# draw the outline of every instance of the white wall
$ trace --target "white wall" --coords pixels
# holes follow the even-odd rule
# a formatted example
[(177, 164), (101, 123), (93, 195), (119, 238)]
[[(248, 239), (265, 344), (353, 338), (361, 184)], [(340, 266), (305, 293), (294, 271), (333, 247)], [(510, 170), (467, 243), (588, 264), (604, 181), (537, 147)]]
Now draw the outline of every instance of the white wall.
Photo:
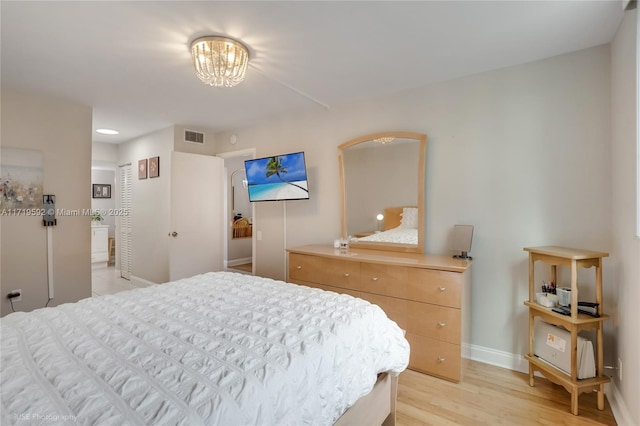
[(623, 362), (623, 381), (614, 383), (625, 401), (631, 419), (617, 419), (619, 424), (640, 424), (640, 366), (638, 362), (640, 350), (640, 310), (637, 305), (640, 300), (640, 239), (635, 237), (636, 207), (637, 142), (637, 122), (636, 83), (638, 38), (637, 11), (627, 12), (612, 44), (611, 53), (612, 73), (611, 77), (612, 93), (612, 207), (612, 226), (613, 236), (612, 259), (616, 266), (616, 279), (612, 284), (617, 284), (617, 304), (612, 307), (616, 340), (611, 346), (615, 356), (613, 360), (620, 358)]
[[(427, 134), (426, 249), (427, 253), (448, 253), (450, 230), (455, 223), (470, 223), (476, 226), (472, 253), (475, 257), (473, 268), (472, 344), (512, 354), (525, 354), (527, 346), (527, 312), (523, 304), (526, 297), (528, 280), (526, 246), (558, 244), (608, 251), (611, 247), (610, 232), (611, 202), (609, 46), (602, 46), (575, 53), (450, 81), (395, 95), (315, 113), (274, 117), (255, 127), (237, 130), (238, 146), (219, 145), (221, 150), (257, 147), (256, 157), (304, 150), (309, 173), (310, 200), (286, 202), (286, 238), (283, 234), (283, 209), (280, 203), (257, 203), (256, 208), (256, 231), (262, 232), (262, 241), (256, 241), (256, 266), (258, 275), (285, 278), (285, 248), (310, 243), (329, 243), (340, 234), (339, 180), (337, 166), (337, 145), (361, 135), (393, 129)], [(611, 261), (605, 261), (605, 279), (609, 277)], [(229, 134), (219, 134), (219, 140), (226, 140)]]
[[(46, 96), (13, 92), (3, 88), (1, 96), (1, 142), (3, 147), (40, 150), (43, 154), (43, 176), (44, 194), (56, 194), (56, 208), (68, 210), (89, 209), (91, 205), (90, 181), (92, 114), (91, 108), (64, 100)], [(0, 273), (1, 315), (11, 312), (8, 301), (4, 296), (8, 291), (19, 288), (23, 290), (22, 302), (15, 302), (16, 309), (26, 311), (44, 307), (48, 299), (46, 237), (46, 229), (42, 224), (42, 217), (4, 217), (0, 219), (1, 242), (0, 257)], [(56, 296), (49, 306), (75, 301), (91, 296), (90, 216), (59, 216), (53, 231), (53, 270)]]

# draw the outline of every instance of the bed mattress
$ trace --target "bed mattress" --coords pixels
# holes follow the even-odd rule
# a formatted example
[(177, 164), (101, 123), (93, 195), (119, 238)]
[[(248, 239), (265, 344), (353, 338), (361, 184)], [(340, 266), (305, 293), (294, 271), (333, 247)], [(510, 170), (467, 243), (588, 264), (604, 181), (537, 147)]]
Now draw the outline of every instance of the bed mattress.
[(13, 313), (1, 319), (1, 420), (2, 425), (15, 424), (205, 425), (329, 425), (374, 386), (377, 373), (387, 371), (398, 374), (408, 366), (409, 346), (398, 326), (377, 306), (357, 298), (258, 277), (218, 271), (174, 282), (24, 313)]

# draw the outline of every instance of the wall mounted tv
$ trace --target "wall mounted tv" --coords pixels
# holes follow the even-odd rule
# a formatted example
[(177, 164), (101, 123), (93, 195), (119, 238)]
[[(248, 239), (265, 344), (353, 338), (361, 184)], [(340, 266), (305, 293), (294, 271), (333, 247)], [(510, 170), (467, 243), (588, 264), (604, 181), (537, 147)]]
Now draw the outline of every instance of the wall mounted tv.
[(250, 202), (265, 201), (276, 201), (309, 199), (306, 168), (304, 152), (297, 152), (288, 154), (254, 159), (245, 161), (245, 169), (247, 178), (249, 198)]

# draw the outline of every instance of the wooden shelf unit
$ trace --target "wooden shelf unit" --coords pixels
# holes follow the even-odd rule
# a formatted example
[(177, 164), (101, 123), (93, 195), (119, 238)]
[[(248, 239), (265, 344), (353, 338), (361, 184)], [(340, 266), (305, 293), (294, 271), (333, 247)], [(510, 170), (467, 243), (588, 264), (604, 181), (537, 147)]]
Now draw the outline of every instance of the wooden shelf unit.
[[(597, 404), (599, 410), (604, 410), (604, 384), (610, 381), (609, 377), (603, 375), (603, 322), (611, 317), (603, 313), (602, 272), (602, 258), (607, 257), (609, 253), (555, 246), (538, 247), (524, 248), (529, 254), (529, 300), (524, 302), (529, 311), (529, 352), (525, 357), (529, 362), (529, 376), (530, 386), (534, 386), (534, 372), (538, 371), (551, 381), (564, 387), (571, 395), (571, 411), (574, 415), (578, 415), (578, 397), (582, 392), (597, 391)], [(548, 323), (563, 327), (571, 333), (571, 376), (536, 357), (533, 352), (534, 338), (534, 322), (536, 315)], [(570, 268), (571, 274), (571, 315), (567, 316), (554, 312), (549, 308), (542, 306), (536, 302), (536, 285), (534, 275), (534, 266), (536, 261), (540, 261), (551, 266), (551, 280), (557, 284), (557, 266)], [(596, 377), (588, 379), (577, 379), (577, 343), (578, 331), (596, 329)], [(598, 317), (578, 313), (578, 292), (577, 274), (578, 268), (590, 268), (595, 267), (596, 281), (596, 300), (598, 304)]]

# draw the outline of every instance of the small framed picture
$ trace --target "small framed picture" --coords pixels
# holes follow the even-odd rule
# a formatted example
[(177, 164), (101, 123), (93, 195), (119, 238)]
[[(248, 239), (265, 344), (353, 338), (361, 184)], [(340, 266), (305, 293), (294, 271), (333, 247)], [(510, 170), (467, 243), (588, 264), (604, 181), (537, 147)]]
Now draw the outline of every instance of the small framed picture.
[(95, 198), (111, 198), (111, 185), (109, 184), (93, 184), (92, 187), (92, 197)]
[(147, 177), (147, 159), (143, 159), (138, 161), (138, 179), (146, 179)]
[(159, 157), (157, 156), (155, 157), (149, 158), (148, 163), (148, 173), (150, 178), (159, 177)]

